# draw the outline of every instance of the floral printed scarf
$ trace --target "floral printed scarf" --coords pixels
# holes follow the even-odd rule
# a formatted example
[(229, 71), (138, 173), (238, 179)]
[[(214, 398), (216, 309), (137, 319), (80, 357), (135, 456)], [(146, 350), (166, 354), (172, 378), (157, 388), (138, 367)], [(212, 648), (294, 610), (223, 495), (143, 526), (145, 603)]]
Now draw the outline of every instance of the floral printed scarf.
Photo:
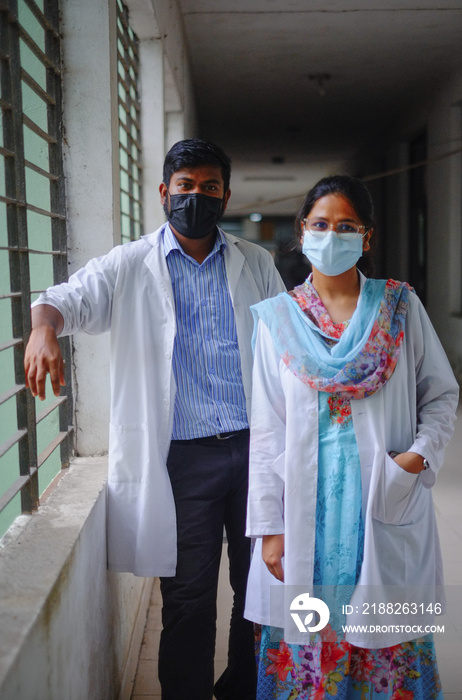
[[(365, 279), (356, 309), (348, 325), (332, 323), (314, 287), (309, 280), (289, 293), (284, 293), (251, 307), (255, 319), (261, 319), (269, 329), (276, 349), (286, 366), (302, 381), (317, 390), (332, 393), (336, 392), (354, 399), (362, 399), (379, 391), (392, 375), (398, 359), (403, 339), (409, 294), (412, 289), (408, 284), (391, 280)], [(339, 341), (332, 347), (331, 340)]]

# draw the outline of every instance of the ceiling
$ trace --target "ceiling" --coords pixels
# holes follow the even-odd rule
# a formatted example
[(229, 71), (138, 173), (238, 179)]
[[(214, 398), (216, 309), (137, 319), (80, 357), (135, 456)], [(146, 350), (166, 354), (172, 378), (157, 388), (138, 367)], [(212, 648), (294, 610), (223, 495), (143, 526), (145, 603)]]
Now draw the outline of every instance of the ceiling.
[[(223, 147), (233, 158), (232, 197), (228, 209), (246, 214), (252, 210), (276, 214), (293, 214), (300, 196), (319, 176), (338, 169), (359, 150), (380, 139), (400, 116), (428, 98), (441, 81), (462, 66), (462, 0), (278, 0), (179, 0), (189, 50), (198, 115), (199, 134)], [(269, 204), (264, 203), (294, 195), (298, 196)]]

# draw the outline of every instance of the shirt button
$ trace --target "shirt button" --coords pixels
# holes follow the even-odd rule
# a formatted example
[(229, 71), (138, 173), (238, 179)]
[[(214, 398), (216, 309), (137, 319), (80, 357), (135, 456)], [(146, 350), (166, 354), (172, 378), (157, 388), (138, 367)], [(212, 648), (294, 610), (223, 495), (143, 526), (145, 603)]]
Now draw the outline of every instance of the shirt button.
[(203, 306), (206, 306), (208, 302), (206, 299), (204, 299), (201, 301), (201, 305)]

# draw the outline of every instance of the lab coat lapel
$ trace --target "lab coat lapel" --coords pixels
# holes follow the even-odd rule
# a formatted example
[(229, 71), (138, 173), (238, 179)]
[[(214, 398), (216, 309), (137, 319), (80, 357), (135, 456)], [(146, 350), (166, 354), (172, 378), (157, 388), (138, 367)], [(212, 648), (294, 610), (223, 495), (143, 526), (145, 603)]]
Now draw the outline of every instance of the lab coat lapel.
[(225, 262), (229, 288), (231, 299), (234, 305), (237, 286), (245, 260), (245, 256), (240, 251), (237, 246), (238, 240), (237, 238), (229, 234), (224, 234), (227, 241), (227, 246), (225, 252)]
[(146, 265), (163, 291), (166, 299), (174, 310), (174, 302), (173, 291), (169, 271), (164, 253), (162, 233), (164, 225), (154, 232), (144, 237), (151, 246), (152, 246), (144, 261)]

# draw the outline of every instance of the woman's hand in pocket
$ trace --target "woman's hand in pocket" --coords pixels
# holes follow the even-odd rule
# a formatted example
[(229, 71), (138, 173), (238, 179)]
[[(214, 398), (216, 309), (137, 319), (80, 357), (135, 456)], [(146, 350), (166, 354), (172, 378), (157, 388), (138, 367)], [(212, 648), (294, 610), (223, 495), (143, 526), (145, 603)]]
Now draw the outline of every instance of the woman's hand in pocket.
[(403, 452), (405, 453), (400, 453), (393, 457), (394, 461), (404, 470), (410, 473), (417, 474), (424, 470), (424, 458), (417, 453), (411, 452)]

